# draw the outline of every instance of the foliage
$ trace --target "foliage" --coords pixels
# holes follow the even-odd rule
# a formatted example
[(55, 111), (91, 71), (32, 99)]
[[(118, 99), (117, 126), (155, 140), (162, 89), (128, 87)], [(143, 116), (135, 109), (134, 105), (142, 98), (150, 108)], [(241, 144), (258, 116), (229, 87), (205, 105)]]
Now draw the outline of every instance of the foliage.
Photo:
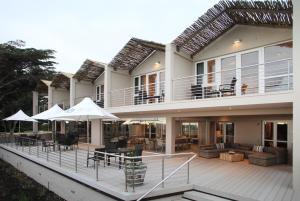
[(54, 69), (55, 62), (54, 61), (55, 57), (54, 56), (55, 50), (45, 49), (26, 48), (24, 41), (16, 40), (18, 41), (9, 41), (9, 42), (0, 44), (0, 117), (1, 119), (14, 113), (21, 108), (26, 114), (31, 114), (32, 108), (32, 92), (36, 87), (40, 79), (51, 79), (55, 72)]

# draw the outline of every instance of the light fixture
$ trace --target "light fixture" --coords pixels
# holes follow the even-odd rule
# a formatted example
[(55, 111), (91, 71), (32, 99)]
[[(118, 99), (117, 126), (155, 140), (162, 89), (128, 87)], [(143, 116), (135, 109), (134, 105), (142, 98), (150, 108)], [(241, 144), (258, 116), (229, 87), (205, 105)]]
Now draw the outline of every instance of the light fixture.
[(160, 61), (158, 61), (154, 63), (154, 68), (159, 68), (161, 66)]
[(235, 45), (242, 43), (241, 42), (241, 40), (240, 39), (236, 39), (233, 43)]

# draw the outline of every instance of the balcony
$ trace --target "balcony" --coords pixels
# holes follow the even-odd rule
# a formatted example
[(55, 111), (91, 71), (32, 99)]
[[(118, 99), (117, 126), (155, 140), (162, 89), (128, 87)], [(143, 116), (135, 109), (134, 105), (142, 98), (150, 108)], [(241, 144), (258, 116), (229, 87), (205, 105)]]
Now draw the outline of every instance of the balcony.
[(160, 103), (164, 102), (165, 96), (165, 81), (157, 83), (152, 84), (142, 85), (134, 87), (112, 90), (110, 93), (111, 100), (110, 103), (110, 107), (130, 106), (131, 105), (142, 105)]
[(183, 77), (172, 80), (173, 96), (173, 101), (177, 101), (201, 99), (207, 99), (231, 96), (244, 96), (285, 92), (293, 91), (293, 76), (292, 59), (284, 59), (266, 63), (244, 66), (240, 68), (236, 68), (191, 76)]

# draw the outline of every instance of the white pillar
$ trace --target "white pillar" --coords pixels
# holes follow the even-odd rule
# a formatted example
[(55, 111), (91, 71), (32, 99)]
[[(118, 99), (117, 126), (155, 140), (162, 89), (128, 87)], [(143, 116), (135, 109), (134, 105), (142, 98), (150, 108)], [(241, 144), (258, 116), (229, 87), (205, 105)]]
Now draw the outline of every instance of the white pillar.
[(294, 0), (293, 3), (294, 8), (293, 15), (293, 20), (294, 18), (293, 25), (293, 56), (294, 76), (293, 83), (294, 91), (293, 114), (293, 187), (295, 191), (295, 192), (299, 193), (297, 198), (299, 198), (300, 196), (300, 145), (300, 123), (299, 125), (300, 119), (300, 64), (300, 58), (298, 55), (300, 51), (300, 1), (296, 0)]
[(166, 154), (171, 154), (175, 153), (175, 140), (176, 136), (175, 121), (174, 117), (166, 117)]
[(174, 76), (174, 60), (175, 56), (174, 55), (175, 49), (174, 45), (170, 44), (168, 44), (166, 45), (165, 56), (165, 102), (171, 102), (173, 98), (173, 91), (172, 80)]
[(102, 146), (103, 144), (103, 137), (102, 124), (101, 120), (97, 119), (98, 120), (91, 120), (91, 144), (98, 146)]
[[(32, 94), (33, 102), (32, 100), (33, 104), (33, 109), (32, 114), (34, 115), (38, 114), (38, 93), (37, 91), (34, 91), (32, 92), (33, 96)], [(33, 122), (33, 133), (36, 134), (38, 133), (38, 124), (37, 122)]]
[(71, 78), (70, 81), (70, 107), (74, 106), (75, 101), (75, 97), (76, 83), (74, 78)]
[(105, 65), (104, 78), (104, 108), (110, 107), (110, 99), (111, 83), (111, 68), (107, 65)]
[(53, 88), (50, 86), (48, 86), (48, 108), (50, 109), (53, 105)]

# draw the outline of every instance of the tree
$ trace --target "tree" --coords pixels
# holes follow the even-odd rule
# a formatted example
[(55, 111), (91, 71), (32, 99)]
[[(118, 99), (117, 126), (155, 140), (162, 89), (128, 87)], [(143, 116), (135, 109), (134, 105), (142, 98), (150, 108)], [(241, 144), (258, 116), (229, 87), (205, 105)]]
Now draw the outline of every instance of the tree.
[(32, 48), (25, 48), (25, 42), (20, 40), (15, 41), (9, 41), (9, 42), (0, 44), (0, 117), (1, 119), (12, 114), (21, 108), (27, 113), (31, 115), (32, 107), (32, 92), (36, 87), (40, 79), (51, 79), (55, 72), (54, 64), (56, 64), (54, 55), (55, 51), (54, 50), (46, 49), (45, 50)]

